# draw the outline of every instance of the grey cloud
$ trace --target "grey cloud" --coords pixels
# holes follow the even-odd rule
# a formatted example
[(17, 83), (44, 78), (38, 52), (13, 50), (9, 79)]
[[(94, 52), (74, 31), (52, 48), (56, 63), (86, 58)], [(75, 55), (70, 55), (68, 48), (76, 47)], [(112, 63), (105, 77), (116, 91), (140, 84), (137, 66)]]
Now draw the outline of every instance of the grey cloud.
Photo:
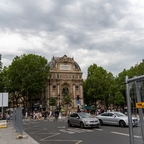
[[(141, 20), (137, 22), (138, 19), (133, 11), (131, 11), (131, 5), (130, 1), (120, 0), (83, 0), (85, 1), (77, 0), (64, 0), (60, 1), (54, 0), (49, 1), (45, 0), (42, 1), (28, 0), (21, 1), (17, 0), (4, 2), (6, 1), (2, 0), (0, 6), (0, 32), (8, 30), (12, 33), (19, 33), (22, 39), (29, 43), (33, 43), (28, 38), (32, 36), (36, 36), (43, 39), (42, 47), (35, 47), (35, 45), (30, 49), (23, 46), (19, 46), (19, 50), (24, 53), (32, 53), (44, 55), (49, 61), (52, 56), (62, 56), (66, 54), (71, 56), (73, 54), (75, 58), (77, 55), (76, 54), (78, 49), (82, 49), (86, 50), (90, 53), (96, 50), (102, 53), (106, 53), (107, 59), (109, 58), (110, 53), (120, 53), (121, 56), (125, 56), (124, 60), (117, 62), (108, 63), (105, 67), (109, 70), (111, 70), (115, 73), (124, 67), (133, 64), (138, 58), (132, 55), (138, 54), (142, 59), (144, 41), (143, 43), (143, 25), (141, 24)], [(7, 54), (4, 58), (10, 59), (15, 56), (12, 54)], [(88, 65), (82, 65), (82, 68), (85, 74)], [(61, 43), (60, 39), (56, 40), (61, 35), (64, 39)], [(126, 66), (124, 65), (126, 58), (128, 58)], [(82, 53), (78, 55), (82, 58), (84, 57)], [(44, 37), (40, 32), (45, 32)], [(79, 58), (78, 62), (82, 63)], [(92, 57), (91, 53), (88, 57)], [(135, 59), (132, 63), (131, 59)], [(98, 63), (94, 59), (93, 62)], [(55, 45), (50, 44), (51, 42)]]
[[(93, 2), (95, 1), (83, 1), (85, 2), (77, 1), (63, 1), (57, 2), (59, 1), (53, 1), (52, 8), (47, 12), (43, 12), (42, 10), (42, 6), (40, 7), (38, 1), (15, 1), (16, 6), (20, 9), (14, 12), (8, 11), (1, 11), (1, 20), (2, 20), (0, 24), (1, 26), (10, 28), (15, 29), (27, 29), (32, 28), (30, 29), (45, 30), (52, 31), (60, 29), (65, 28), (64, 22), (68, 22), (66, 23), (71, 23), (71, 22), (79, 28), (83, 27), (90, 30), (102, 28), (111, 27), (115, 25), (117, 21), (113, 19), (113, 17), (118, 18), (122, 17), (122, 13), (120, 13), (121, 8), (124, 8), (124, 5), (119, 5), (119, 3), (114, 3), (110, 1), (105, 0), (102, 4), (100, 1)], [(75, 2), (81, 2), (81, 6), (79, 7), (78, 12), (73, 9), (72, 10), (67, 6), (75, 6)], [(104, 5), (109, 4), (109, 9)], [(45, 4), (49, 5), (49, 2)], [(11, 9), (10, 4), (9, 7)]]

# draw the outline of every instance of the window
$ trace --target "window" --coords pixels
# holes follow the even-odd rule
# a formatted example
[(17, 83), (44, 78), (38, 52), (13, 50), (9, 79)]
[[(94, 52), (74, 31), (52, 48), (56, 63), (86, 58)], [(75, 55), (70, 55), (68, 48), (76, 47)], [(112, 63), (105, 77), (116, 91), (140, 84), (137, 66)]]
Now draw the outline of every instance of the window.
[(71, 117), (75, 117), (75, 113), (74, 113), (69, 116)]
[(109, 116), (112, 117), (113, 117), (113, 113), (109, 113)]
[(100, 115), (102, 116), (108, 116), (108, 113), (104, 113), (102, 114)]

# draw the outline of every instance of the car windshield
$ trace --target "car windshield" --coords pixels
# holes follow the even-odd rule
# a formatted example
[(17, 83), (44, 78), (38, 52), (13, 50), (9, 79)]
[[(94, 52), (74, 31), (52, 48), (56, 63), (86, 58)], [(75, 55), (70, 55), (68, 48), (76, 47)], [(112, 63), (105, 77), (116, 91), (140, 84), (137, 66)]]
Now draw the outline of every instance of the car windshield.
[(117, 112), (113, 113), (118, 117), (126, 117), (126, 115), (122, 113), (115, 113)]
[(85, 113), (83, 113), (78, 115), (82, 118), (93, 118), (93, 116), (89, 114)]

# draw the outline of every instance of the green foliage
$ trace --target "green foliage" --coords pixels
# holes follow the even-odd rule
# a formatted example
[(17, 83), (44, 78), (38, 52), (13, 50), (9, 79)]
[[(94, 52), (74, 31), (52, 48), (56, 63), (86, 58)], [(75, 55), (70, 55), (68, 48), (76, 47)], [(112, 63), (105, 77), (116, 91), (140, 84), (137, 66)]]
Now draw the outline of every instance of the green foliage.
[(114, 104), (117, 105), (123, 105), (125, 102), (125, 100), (121, 92), (119, 90), (115, 95), (114, 100)]
[(64, 104), (68, 105), (68, 103), (69, 105), (72, 101), (69, 95), (65, 95), (63, 99)]
[(0, 79), (2, 79), (2, 86), (0, 86), (0, 88), (4, 86), (4, 84), (7, 88), (10, 95), (9, 97), (13, 103), (13, 106), (18, 106), (18, 100), (21, 99), (21, 103), (22, 101), (25, 108), (25, 104), (24, 102), (26, 99), (29, 100), (30, 106), (31, 104), (31, 97), (41, 94), (44, 90), (47, 85), (47, 79), (49, 75), (49, 68), (47, 59), (44, 58), (44, 57), (32, 54), (25, 55), (25, 54), (20, 56), (16, 56), (13, 60), (11, 64), (7, 69), (5, 66), (0, 75)]
[(63, 98), (63, 103), (67, 105), (67, 112), (68, 110), (68, 105), (71, 104), (72, 101), (69, 95), (65, 95)]
[[(4, 67), (2, 71), (0, 73), (0, 92), (4, 92), (4, 87), (7, 87), (8, 89), (9, 80), (8, 79), (8, 75), (7, 77), (8, 73), (8, 68), (6, 67)], [(8, 90), (9, 89), (5, 90), (8, 91)]]
[(52, 106), (56, 106), (57, 105), (57, 101), (55, 97), (51, 97), (49, 100), (49, 105)]
[(144, 62), (140, 63), (140, 64), (130, 68), (129, 70), (124, 69), (123, 71), (119, 73), (119, 74), (115, 79), (111, 73), (109, 73), (101, 67), (99, 67), (95, 64), (91, 65), (88, 69), (88, 75), (87, 79), (83, 82), (84, 94), (84, 99), (86, 104), (89, 105), (93, 104), (93, 102), (100, 101), (108, 107), (109, 104), (113, 104), (119, 106), (117, 105), (122, 105), (126, 104), (126, 92), (125, 77), (127, 76), (130, 78), (134, 78), (132, 77), (137, 76), (144, 75)]
[(93, 104), (98, 100), (102, 100), (106, 102), (108, 102), (109, 94), (112, 93), (112, 86), (114, 83), (114, 78), (112, 74), (112, 73), (109, 72), (109, 73), (101, 67), (99, 67), (95, 64), (91, 65), (88, 69), (88, 74), (87, 78), (84, 82), (83, 84), (84, 88), (84, 93), (85, 103), (89, 105), (90, 103)]
[(46, 86), (47, 78), (49, 74), (49, 68), (47, 60), (44, 57), (32, 54), (25, 55), (25, 54), (21, 56), (20, 57), (16, 56), (13, 61), (8, 70), (8, 76), (10, 83), (10, 90), (12, 91), (16, 91), (22, 94), (23, 95), (27, 94), (30, 95), (36, 95), (39, 93), (41, 93)]

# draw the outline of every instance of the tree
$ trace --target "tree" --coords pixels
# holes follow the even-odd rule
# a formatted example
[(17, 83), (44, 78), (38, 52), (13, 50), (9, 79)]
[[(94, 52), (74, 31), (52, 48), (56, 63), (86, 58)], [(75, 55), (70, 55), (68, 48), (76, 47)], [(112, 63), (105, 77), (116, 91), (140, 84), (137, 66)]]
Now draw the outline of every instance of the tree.
[(122, 106), (125, 102), (125, 101), (124, 97), (120, 91), (118, 91), (115, 95), (114, 100), (114, 104), (118, 106)]
[(72, 101), (69, 95), (68, 94), (64, 96), (63, 100), (64, 104), (69, 105)]
[(67, 95), (69, 94), (65, 95), (63, 99), (63, 103), (67, 105), (67, 112), (68, 110), (68, 105), (71, 104), (72, 101), (69, 95)]
[(52, 109), (54, 105), (55, 107), (57, 105), (57, 101), (55, 97), (51, 97), (49, 100), (49, 105), (52, 106)]
[(36, 96), (37, 95), (42, 93), (46, 87), (47, 85), (47, 80), (49, 73), (49, 68), (47, 59), (44, 58), (44, 57), (32, 54), (25, 55), (25, 54), (21, 56), (16, 56), (13, 60), (11, 65), (8, 68), (8, 75), (9, 85), (9, 89), (12, 95), (15, 96), (15, 94), (18, 98), (19, 100), (21, 97), (21, 102), (22, 100), (25, 108), (25, 102), (27, 99), (30, 103), (30, 109), (31, 107), (31, 98)]
[(107, 106), (108, 104), (109, 93), (110, 95), (112, 90), (112, 85), (114, 82), (114, 78), (112, 74), (112, 73), (109, 72), (109, 73), (101, 67), (100, 67), (95, 64), (91, 65), (88, 69), (88, 74), (87, 78), (84, 82), (83, 87), (84, 85), (84, 99), (88, 101), (85, 101), (85, 102), (88, 106), (89, 104), (93, 105), (94, 104), (96, 108), (96, 101), (103, 101)]
[(2, 71), (0, 73), (0, 92), (4, 92), (4, 87), (8, 87), (8, 75), (7, 77), (8, 73), (8, 68), (6, 67), (4, 67)]

